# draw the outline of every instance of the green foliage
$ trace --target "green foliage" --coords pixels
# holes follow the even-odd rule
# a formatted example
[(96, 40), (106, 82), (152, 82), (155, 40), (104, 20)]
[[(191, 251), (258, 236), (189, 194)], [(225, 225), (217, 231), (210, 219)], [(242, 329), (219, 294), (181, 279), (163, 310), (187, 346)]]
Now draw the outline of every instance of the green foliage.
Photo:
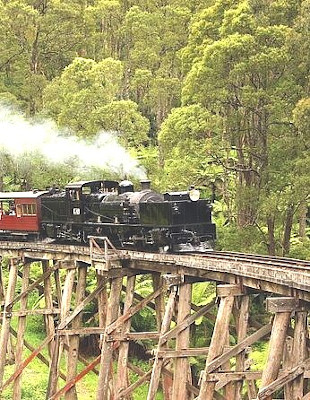
[(310, 258), (310, 238), (309, 240), (310, 232), (308, 228), (307, 236), (308, 236), (306, 239), (302, 240), (297, 237), (293, 237), (291, 241), (291, 244), (289, 256), (293, 258), (300, 259), (309, 260)]
[(122, 66), (120, 62), (112, 59), (106, 59), (97, 63), (93, 60), (81, 58), (76, 58), (71, 65), (67, 67), (59, 78), (57, 78), (46, 88), (44, 96), (45, 112), (56, 120), (60, 126), (70, 127), (81, 136), (93, 136), (97, 133), (94, 118), (91, 118), (92, 113), (99, 107), (116, 99), (121, 90), (122, 70)]
[(110, 131), (114, 131), (118, 133), (119, 142), (127, 148), (133, 147), (137, 147), (148, 142), (149, 121), (139, 113), (137, 104), (129, 100), (122, 100), (118, 101), (114, 101), (104, 106), (100, 107), (94, 112), (94, 116), (98, 129), (102, 129)]
[(209, 174), (210, 170), (208, 151), (212, 137), (218, 129), (218, 118), (202, 107), (198, 105), (193, 105), (174, 109), (162, 125), (158, 138), (162, 157), (164, 161), (164, 185), (174, 189), (185, 187), (192, 183), (198, 183), (202, 176), (207, 179), (203, 174)]
[[(60, 126), (69, 128), (83, 138), (92, 138), (100, 129), (116, 131), (121, 143), (140, 159), (158, 190), (183, 189), (190, 184), (196, 184), (210, 194), (210, 185), (215, 186), (217, 200), (221, 205), (221, 218), (228, 227), (218, 246), (261, 251), (274, 248), (276, 253), (289, 254), (289, 242), (284, 232), (297, 236), (299, 206), (309, 199), (309, 64), (310, 1), (278, 0), (273, 1), (263, 0), (167, 0), (163, 2), (134, 0), (95, 0), (88, 2), (51, 0), (47, 3), (15, 0), (0, 3), (0, 90), (2, 102), (16, 105), (28, 114), (50, 116)], [(76, 160), (72, 160), (72, 167), (66, 164), (57, 166), (48, 164), (36, 154), (29, 154), (17, 161), (2, 151), (0, 185), (6, 189), (17, 189), (26, 180), (31, 187), (41, 187), (55, 182), (60, 185), (81, 175), (76, 169)], [(98, 176), (98, 171), (92, 170), (88, 176)], [(240, 233), (244, 227), (252, 233)], [(292, 210), (293, 220), (289, 218), (288, 210)], [(226, 233), (233, 234), (231, 241)]]

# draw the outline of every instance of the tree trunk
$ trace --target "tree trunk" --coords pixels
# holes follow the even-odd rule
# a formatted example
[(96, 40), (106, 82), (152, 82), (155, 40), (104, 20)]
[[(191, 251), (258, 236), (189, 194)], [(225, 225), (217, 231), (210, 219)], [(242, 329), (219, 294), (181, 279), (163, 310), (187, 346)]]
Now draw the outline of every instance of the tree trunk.
[(269, 255), (274, 256), (275, 256), (276, 250), (275, 236), (274, 234), (275, 224), (274, 217), (270, 216), (269, 215), (267, 219), (268, 235), (268, 242), (267, 247), (268, 245), (268, 251)]
[(307, 213), (308, 209), (306, 201), (302, 201), (300, 205), (299, 212), (299, 235), (302, 240), (304, 240), (306, 237), (307, 217)]
[(294, 206), (291, 204), (287, 206), (285, 222), (283, 239), (282, 248), (282, 255), (284, 256), (288, 254), (290, 249), (290, 241), (291, 233), (293, 222), (294, 210)]

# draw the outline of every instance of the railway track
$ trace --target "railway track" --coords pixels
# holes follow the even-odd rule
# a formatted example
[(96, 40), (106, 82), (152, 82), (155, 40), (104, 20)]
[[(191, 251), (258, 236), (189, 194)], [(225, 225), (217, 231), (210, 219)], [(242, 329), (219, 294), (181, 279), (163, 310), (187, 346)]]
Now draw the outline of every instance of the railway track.
[[(243, 260), (248, 262), (252, 261), (256, 263), (260, 263), (264, 265), (268, 265), (288, 267), (295, 267), (301, 269), (310, 270), (310, 261), (305, 260), (295, 259), (284, 257), (274, 256), (255, 254), (241, 253), (237, 252), (217, 251), (212, 251), (212, 252), (204, 254), (204, 256), (214, 258), (223, 259), (227, 259), (239, 261)], [(202, 254), (197, 253), (192, 254), (199, 256)]]

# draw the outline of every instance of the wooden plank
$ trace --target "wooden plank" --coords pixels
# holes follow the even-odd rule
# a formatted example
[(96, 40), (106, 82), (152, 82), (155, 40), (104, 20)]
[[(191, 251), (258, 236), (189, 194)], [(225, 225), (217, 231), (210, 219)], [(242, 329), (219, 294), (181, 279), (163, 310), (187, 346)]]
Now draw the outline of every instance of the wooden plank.
[(108, 340), (117, 341), (129, 341), (158, 340), (161, 333), (157, 332), (127, 332), (123, 334), (112, 333), (109, 336)]
[(249, 400), (256, 399), (257, 395), (257, 390), (256, 385), (254, 380), (249, 379), (246, 383), (247, 383), (247, 390), (248, 398)]
[(262, 371), (247, 371), (233, 372), (223, 371), (221, 372), (217, 372), (209, 374), (208, 375), (208, 381), (228, 381), (226, 382), (233, 381), (237, 381), (245, 379), (248, 380), (253, 380), (260, 379), (262, 375)]
[[(163, 350), (157, 351), (159, 350), (153, 350), (154, 354), (158, 354), (159, 358), (172, 358), (193, 357), (207, 357), (207, 356), (209, 352), (209, 347), (203, 347), (201, 348), (183, 348), (179, 351), (175, 350)], [(235, 351), (235, 346), (224, 346), (224, 350), (225, 354), (226, 352), (231, 350)], [(245, 351), (247, 351), (251, 347), (247, 347)]]
[[(57, 392), (57, 388), (59, 372), (60, 368), (60, 362), (63, 351), (64, 344), (64, 340), (56, 334), (55, 340), (51, 347), (53, 348), (53, 352), (51, 362), (49, 373), (49, 378), (47, 391), (46, 396), (46, 400)], [(63, 291), (63, 294), (61, 302), (60, 323), (65, 319), (70, 309), (72, 293), (73, 286), (75, 275), (76, 270), (71, 268), (67, 270)]]
[(273, 393), (274, 393), (281, 388), (286, 384), (302, 374), (303, 374), (305, 368), (309, 368), (310, 364), (310, 358), (307, 359), (307, 360), (295, 367), (290, 369), (290, 370), (284, 372), (275, 380), (262, 388), (259, 392), (257, 398), (259, 400), (265, 400), (270, 398), (270, 400)]
[[(42, 285), (37, 285), (37, 288), (36, 288), (38, 291), (39, 295), (43, 295), (44, 293), (44, 289)], [(22, 280), (23, 279), (23, 275), (22, 271), (19, 270), (18, 273), (18, 278), (19, 276)], [(29, 282), (30, 284), (34, 283), (34, 280), (31, 278), (29, 278)], [(30, 263), (32, 261), (30, 260), (26, 259), (24, 260), (28, 262), (26, 263)]]
[[(215, 391), (219, 391), (218, 390), (223, 388), (223, 391), (225, 398), (230, 399), (234, 399), (235, 397), (235, 388), (233, 382), (229, 381), (221, 381), (223, 382), (218, 382), (215, 387)], [(231, 364), (230, 360), (227, 360), (226, 362), (222, 364), (222, 369), (225, 371), (231, 371)], [(229, 329), (228, 327), (226, 334), (226, 341), (227, 347), (230, 343), (230, 334)], [(224, 353), (224, 349), (223, 347), (223, 351)], [(236, 297), (235, 300), (237, 300)]]
[[(75, 262), (71, 262), (71, 266), (75, 267), (67, 269), (65, 281), (63, 289), (61, 307), (60, 320), (60, 324), (65, 320), (70, 311), (72, 299), (72, 295), (76, 274)], [(66, 359), (67, 373), (68, 375), (68, 366), (71, 361), (69, 358), (69, 353), (70, 349), (69, 342), (69, 338), (65, 337), (61, 337), (59, 344), (59, 361), (56, 369), (54, 373), (58, 376), (59, 374), (61, 355), (62, 357), (65, 342), (68, 346), (68, 351), (66, 355)], [(56, 385), (53, 389), (52, 393), (56, 392), (58, 385)], [(59, 265), (63, 266), (63, 262)], [(57, 384), (57, 379), (56, 382)]]
[(132, 393), (133, 393), (134, 390), (149, 380), (152, 373), (152, 370), (150, 370), (147, 372), (142, 376), (135, 382), (118, 394), (116, 394), (114, 399), (117, 400), (123, 399), (125, 398)]
[(206, 367), (207, 373), (211, 373), (217, 368), (218, 368), (225, 362), (231, 358), (234, 357), (252, 344), (269, 334), (271, 332), (272, 326), (271, 324), (267, 324), (261, 328), (256, 332), (249, 336), (245, 339), (226, 352), (212, 360)]
[[(37, 355), (36, 353), (36, 357), (48, 367), (49, 367), (50, 363), (50, 362), (40, 351)], [(24, 339), (24, 344), (27, 349), (31, 351), (29, 352), (35, 352), (36, 348), (31, 345), (28, 341)], [(11, 326), (10, 328), (10, 332), (16, 339), (17, 337), (17, 333)], [(61, 371), (59, 376), (65, 381), (66, 379), (66, 377)]]
[(66, 385), (56, 392), (53, 396), (49, 397), (49, 400), (54, 400), (58, 399), (69, 390), (89, 372), (93, 370), (97, 364), (98, 365), (100, 362), (100, 354), (95, 360), (88, 364), (86, 368), (85, 368), (79, 373), (70, 381), (66, 383)]
[[(61, 308), (62, 296), (62, 289), (60, 276), (59, 271), (59, 269), (55, 269), (54, 273), (54, 277), (56, 289), (57, 298), (58, 302), (58, 308)], [(54, 260), (53, 262), (54, 266), (56, 263)]]
[(3, 276), (2, 263), (0, 259), (0, 304), (3, 305), (4, 305), (5, 301), (5, 297), (4, 284)]
[[(12, 317), (25, 317), (29, 315), (55, 315), (60, 314), (60, 309), (56, 308), (48, 309), (44, 308), (46, 309), (40, 309), (20, 310), (12, 311), (11, 313)], [(3, 312), (0, 312), (0, 320), (3, 316)]]
[(299, 301), (297, 298), (293, 297), (267, 297), (266, 300), (266, 306), (267, 312), (273, 313), (280, 312), (291, 312), (295, 310), (299, 307)]
[(103, 335), (106, 325), (106, 321), (107, 309), (106, 305), (108, 304), (107, 283), (107, 279), (103, 277), (96, 271), (97, 287), (98, 287), (102, 285), (102, 290), (98, 293), (97, 297), (98, 305), (98, 311), (99, 327), (103, 329), (100, 336), (100, 340), (99, 347), (101, 348), (102, 345)]
[(60, 337), (56, 334), (53, 339), (53, 345), (51, 346), (53, 350), (49, 370), (49, 375), (47, 388), (46, 393), (46, 400), (49, 400), (57, 391), (57, 386), (59, 369), (60, 349)]
[[(295, 314), (295, 327), (294, 331), (293, 352), (295, 363), (297, 364), (303, 361), (307, 358), (308, 354), (307, 346), (308, 330), (308, 311), (297, 311)], [(301, 398), (304, 393), (304, 374), (302, 374), (293, 381), (292, 393), (292, 397), (295, 399)]]
[(29, 364), (43, 349), (53, 338), (52, 334), (51, 336), (45, 338), (41, 345), (36, 348), (35, 351), (30, 354), (19, 366), (15, 371), (7, 380), (4, 384), (3, 383), (2, 390), (3, 390), (19, 376), (22, 372)]
[(12, 308), (14, 304), (15, 304), (24, 296), (25, 296), (34, 289), (43, 281), (54, 271), (58, 268), (58, 264), (54, 266), (49, 268), (34, 282), (30, 285), (28, 286), (27, 290), (21, 293), (14, 298), (8, 306)]
[(244, 289), (238, 284), (226, 284), (222, 285), (220, 284), (216, 286), (216, 294), (218, 297), (237, 296), (241, 296), (245, 294)]
[(143, 308), (150, 302), (160, 295), (164, 289), (165, 288), (160, 288), (153, 293), (152, 293), (137, 304), (133, 306), (131, 306), (127, 312), (112, 323), (107, 326), (106, 331), (107, 334), (111, 334), (114, 330), (118, 328), (125, 322)]
[[(155, 310), (156, 316), (156, 321), (157, 331), (160, 332), (164, 315), (165, 309), (165, 294), (163, 291), (159, 296), (154, 299)], [(173, 375), (163, 374), (162, 381), (162, 386), (163, 396), (164, 400), (172, 400), (172, 395)], [(159, 272), (155, 272), (157, 273), (152, 273), (152, 277), (153, 289), (155, 291), (162, 287), (164, 283), (163, 275)], [(159, 335), (157, 339), (159, 341)], [(166, 366), (169, 368), (169, 365)]]
[(162, 341), (163, 343), (169, 340), (170, 339), (174, 338), (183, 330), (190, 326), (197, 319), (204, 315), (214, 307), (215, 303), (214, 299), (213, 301), (204, 306), (198, 311), (194, 314), (188, 316), (183, 322), (179, 324), (164, 335), (163, 334)]
[(62, 330), (84, 309), (86, 305), (90, 303), (100, 292), (104, 287), (105, 285), (105, 281), (103, 281), (99, 286), (82, 301), (72, 312), (69, 316), (67, 316), (63, 321), (62, 320), (58, 326), (58, 330)]
[[(293, 338), (289, 336), (287, 336), (285, 340), (284, 351), (282, 366), (283, 369), (288, 370), (294, 367), (297, 364), (294, 362), (293, 345)], [(284, 398), (287, 399), (293, 399), (292, 382), (290, 381), (285, 384), (284, 389)]]

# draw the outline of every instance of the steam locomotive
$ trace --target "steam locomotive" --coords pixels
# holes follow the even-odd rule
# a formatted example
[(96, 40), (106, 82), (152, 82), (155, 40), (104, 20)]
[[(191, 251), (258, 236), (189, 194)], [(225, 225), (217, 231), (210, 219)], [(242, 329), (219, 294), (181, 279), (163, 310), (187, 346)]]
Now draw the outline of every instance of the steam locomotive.
[(212, 221), (211, 204), (210, 200), (199, 199), (199, 191), (193, 188), (188, 191), (166, 193), (162, 195), (150, 189), (150, 181), (142, 181), (141, 191), (135, 191), (132, 182), (127, 180), (120, 182), (109, 180), (75, 182), (68, 184), (64, 190), (53, 189), (46, 191), (0, 193), (0, 239), (9, 240), (49, 240), (84, 243), (88, 243), (88, 236), (107, 236), (116, 248), (129, 248), (153, 251), (204, 251), (212, 248), (216, 236), (215, 225)]

